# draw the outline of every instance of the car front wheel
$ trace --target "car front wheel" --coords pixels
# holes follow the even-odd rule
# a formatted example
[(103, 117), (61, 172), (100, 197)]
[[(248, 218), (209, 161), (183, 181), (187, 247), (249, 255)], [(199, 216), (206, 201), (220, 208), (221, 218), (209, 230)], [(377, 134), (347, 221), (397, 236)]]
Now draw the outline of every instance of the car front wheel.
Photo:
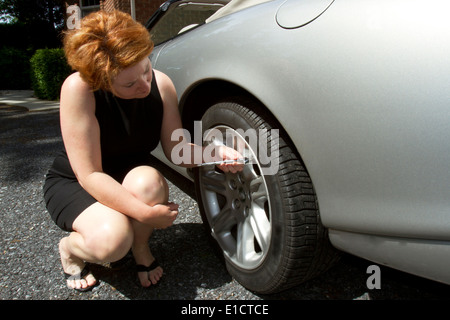
[(203, 222), (223, 254), (229, 273), (246, 288), (258, 293), (275, 293), (296, 285), (317, 275), (330, 267), (336, 259), (336, 252), (329, 242), (327, 232), (320, 222), (317, 200), (311, 180), (300, 158), (289, 144), (283, 132), (274, 125), (261, 107), (254, 101), (236, 101), (218, 103), (207, 110), (202, 119), (204, 145), (217, 145), (224, 144), (234, 148), (249, 160), (240, 173), (225, 173), (213, 165), (200, 167), (194, 171), (196, 191)]

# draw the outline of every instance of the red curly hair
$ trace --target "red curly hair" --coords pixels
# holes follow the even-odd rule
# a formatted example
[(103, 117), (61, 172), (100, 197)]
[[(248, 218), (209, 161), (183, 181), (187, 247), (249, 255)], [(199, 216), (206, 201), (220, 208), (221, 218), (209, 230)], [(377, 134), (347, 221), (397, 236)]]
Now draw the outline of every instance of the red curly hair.
[(80, 73), (82, 79), (88, 83), (94, 91), (99, 89), (106, 90), (111, 90), (111, 86), (112, 82), (119, 72), (125, 68), (132, 66), (141, 61), (153, 51), (154, 44), (147, 29), (140, 23), (132, 19), (130, 15), (120, 11), (116, 10), (112, 12), (98, 11), (90, 14), (82, 19), (80, 28), (71, 30), (66, 33), (64, 39), (64, 49), (68, 63), (72, 68)]

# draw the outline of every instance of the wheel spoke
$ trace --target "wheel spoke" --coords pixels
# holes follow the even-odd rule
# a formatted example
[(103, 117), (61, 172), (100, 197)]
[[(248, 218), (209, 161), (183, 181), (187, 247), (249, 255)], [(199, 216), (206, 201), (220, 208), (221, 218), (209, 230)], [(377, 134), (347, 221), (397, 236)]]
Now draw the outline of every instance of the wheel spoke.
[(268, 250), (270, 238), (271, 230), (271, 226), (270, 222), (267, 217), (264, 207), (260, 207), (258, 204), (254, 203), (252, 207), (251, 214), (248, 220), (249, 220), (255, 237), (262, 251), (265, 252)]
[(220, 212), (214, 216), (212, 223), (212, 227), (215, 233), (218, 234), (225, 232), (230, 231), (233, 226), (236, 225), (236, 221), (232, 213), (231, 206), (227, 205), (219, 211)]
[(211, 227), (213, 236), (218, 242), (222, 249), (227, 252), (231, 255), (234, 255), (236, 251), (236, 240), (232, 234), (232, 229), (237, 223), (234, 216), (232, 214), (231, 206), (227, 204), (224, 208), (223, 208), (216, 214), (212, 217)]
[(242, 173), (244, 177), (247, 181), (252, 181), (257, 178), (259, 177), (259, 176), (254, 169), (252, 165), (249, 165), (245, 166), (242, 172)]
[(226, 196), (226, 185), (225, 187), (226, 179), (225, 174), (217, 172), (213, 170), (202, 170), (202, 177), (203, 187), (208, 190)]
[(250, 186), (250, 190), (253, 201), (255, 201), (261, 204), (261, 203), (266, 201), (267, 199), (267, 190), (265, 189), (264, 180), (262, 176), (257, 177), (251, 181)]
[(246, 220), (238, 225), (237, 235), (237, 239), (236, 258), (239, 262), (244, 263), (250, 260), (251, 256), (254, 251), (254, 238), (251, 225), (248, 220)]

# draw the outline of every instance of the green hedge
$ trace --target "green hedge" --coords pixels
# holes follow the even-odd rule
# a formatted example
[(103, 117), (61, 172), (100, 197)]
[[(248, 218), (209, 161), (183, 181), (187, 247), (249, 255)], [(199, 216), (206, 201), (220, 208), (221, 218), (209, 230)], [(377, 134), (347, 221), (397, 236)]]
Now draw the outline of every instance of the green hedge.
[(0, 49), (0, 89), (8, 89), (12, 90), (23, 89), (31, 89), (30, 76), (30, 65), (29, 61), (31, 55), (28, 50), (9, 47), (4, 47)]
[(67, 64), (63, 49), (38, 49), (30, 60), (31, 64), (31, 79), (32, 87), (36, 96), (41, 99), (51, 100), (55, 100), (59, 98), (61, 86), (67, 76), (72, 72), (70, 66)]

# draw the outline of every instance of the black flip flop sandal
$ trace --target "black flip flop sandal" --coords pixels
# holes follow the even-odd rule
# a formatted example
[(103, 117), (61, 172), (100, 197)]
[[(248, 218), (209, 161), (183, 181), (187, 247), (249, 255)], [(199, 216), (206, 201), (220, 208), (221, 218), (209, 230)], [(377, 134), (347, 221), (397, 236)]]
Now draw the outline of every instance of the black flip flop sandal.
[[(160, 266), (156, 259), (149, 265), (151, 266), (138, 265), (137, 263), (136, 268), (137, 272), (149, 272), (155, 269)], [(153, 287), (159, 285), (161, 281), (159, 281), (155, 284), (151, 284), (150, 286), (146, 287), (147, 288)]]
[(151, 265), (150, 266), (138, 265), (136, 265), (137, 272), (148, 272), (153, 270), (160, 266), (156, 259), (151, 263)]

